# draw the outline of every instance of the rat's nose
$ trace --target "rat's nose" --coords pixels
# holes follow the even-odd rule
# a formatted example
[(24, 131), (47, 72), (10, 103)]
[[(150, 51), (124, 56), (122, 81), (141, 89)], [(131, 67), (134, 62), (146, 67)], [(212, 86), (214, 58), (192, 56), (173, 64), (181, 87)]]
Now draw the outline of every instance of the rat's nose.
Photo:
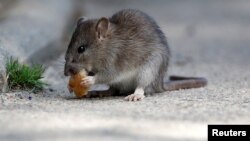
[(64, 74), (65, 76), (69, 76), (77, 74), (77, 71), (71, 68), (70, 68), (66, 70), (65, 69)]
[(65, 64), (64, 73), (65, 76), (69, 76), (74, 75), (78, 73), (78, 69), (72, 65), (68, 64)]
[(69, 73), (65, 71), (64, 70), (64, 75), (67, 76), (69, 76)]

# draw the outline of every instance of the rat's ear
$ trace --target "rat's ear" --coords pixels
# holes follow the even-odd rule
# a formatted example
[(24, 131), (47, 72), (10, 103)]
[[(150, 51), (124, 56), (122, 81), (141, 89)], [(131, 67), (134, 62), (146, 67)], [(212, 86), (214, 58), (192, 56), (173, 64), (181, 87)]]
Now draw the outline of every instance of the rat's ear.
[(96, 31), (98, 39), (100, 39), (105, 38), (109, 27), (109, 22), (108, 18), (104, 17), (100, 18), (102, 19), (99, 19), (96, 25)]
[(85, 17), (80, 17), (77, 22), (77, 26), (78, 26), (82, 23), (88, 19)]

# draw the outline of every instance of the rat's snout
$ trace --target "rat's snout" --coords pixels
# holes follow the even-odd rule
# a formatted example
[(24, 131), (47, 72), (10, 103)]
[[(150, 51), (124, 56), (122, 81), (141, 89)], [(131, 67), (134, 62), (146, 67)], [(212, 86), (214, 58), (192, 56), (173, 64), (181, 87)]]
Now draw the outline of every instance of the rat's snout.
[(64, 69), (64, 74), (65, 76), (69, 76), (77, 74), (79, 71), (78, 67), (74, 64), (70, 63), (66, 63)]

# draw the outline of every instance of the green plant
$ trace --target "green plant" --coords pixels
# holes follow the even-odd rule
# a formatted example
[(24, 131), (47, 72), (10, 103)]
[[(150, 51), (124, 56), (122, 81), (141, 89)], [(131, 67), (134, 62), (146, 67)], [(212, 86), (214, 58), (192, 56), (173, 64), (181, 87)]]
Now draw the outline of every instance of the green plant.
[(10, 90), (17, 89), (28, 90), (32, 90), (33, 92), (37, 92), (42, 90), (46, 84), (46, 83), (41, 80), (43, 74), (45, 70), (42, 65), (37, 65), (29, 66), (24, 64), (20, 64), (18, 60), (17, 59), (9, 58), (7, 61), (6, 66), (6, 70), (8, 77), (8, 86)]

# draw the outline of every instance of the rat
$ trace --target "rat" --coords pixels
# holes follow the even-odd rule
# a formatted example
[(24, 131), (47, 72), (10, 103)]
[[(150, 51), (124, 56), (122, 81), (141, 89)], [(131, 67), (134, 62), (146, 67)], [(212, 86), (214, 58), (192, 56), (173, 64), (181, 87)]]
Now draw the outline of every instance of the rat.
[(169, 82), (164, 82), (164, 77), (167, 71), (171, 54), (166, 38), (164, 34), (154, 19), (142, 11), (134, 9), (125, 9), (116, 13), (109, 18), (105, 17), (98, 19), (92, 19), (80, 18), (77, 23), (77, 25), (70, 42), (65, 57), (65, 63), (64, 72), (65, 76), (73, 75), (84, 69), (90, 74), (81, 81), (81, 85), (106, 84), (110, 86), (109, 93), (126, 94), (125, 100), (132, 101), (138, 101), (143, 99), (146, 94), (160, 93), (165, 91), (169, 91), (190, 88), (196, 88), (205, 86), (207, 82), (205, 78), (171, 76)]

